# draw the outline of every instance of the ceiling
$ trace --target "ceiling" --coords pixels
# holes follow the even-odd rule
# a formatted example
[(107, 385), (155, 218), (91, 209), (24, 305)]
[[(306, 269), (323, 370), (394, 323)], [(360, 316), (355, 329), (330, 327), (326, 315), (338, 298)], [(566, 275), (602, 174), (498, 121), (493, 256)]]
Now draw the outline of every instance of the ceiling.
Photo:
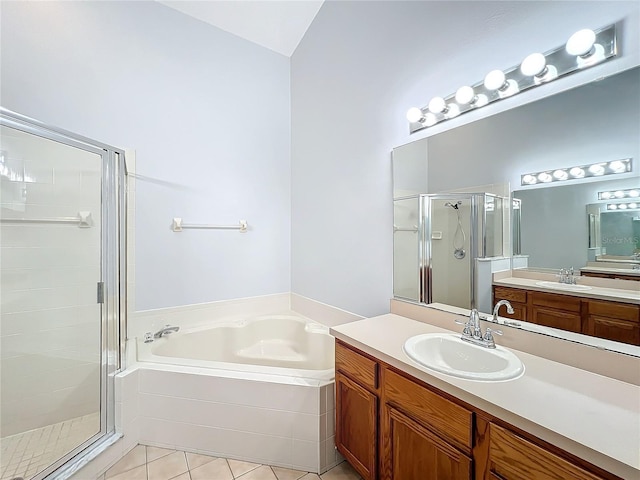
[(267, 48), (289, 57), (292, 55), (325, 0), (167, 0), (157, 0), (162, 4)]

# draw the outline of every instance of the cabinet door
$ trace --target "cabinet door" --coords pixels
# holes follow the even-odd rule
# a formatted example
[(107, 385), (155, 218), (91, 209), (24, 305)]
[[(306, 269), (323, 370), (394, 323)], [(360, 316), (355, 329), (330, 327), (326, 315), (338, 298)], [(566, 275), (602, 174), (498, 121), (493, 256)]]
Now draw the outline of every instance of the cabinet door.
[(376, 478), (377, 442), (378, 433), (377, 429), (378, 401), (377, 397), (361, 386), (344, 376), (340, 372), (336, 372), (335, 378), (336, 390), (336, 444), (339, 451), (365, 480), (372, 480)]
[(634, 345), (640, 345), (640, 323), (603, 317), (590, 315), (587, 320), (587, 324), (584, 333), (597, 337), (621, 342)]
[(471, 459), (420, 424), (407, 417), (391, 406), (386, 405), (385, 412), (385, 420), (389, 433), (389, 452), (386, 452), (384, 470), (387, 477), (392, 480), (470, 480), (472, 475)]

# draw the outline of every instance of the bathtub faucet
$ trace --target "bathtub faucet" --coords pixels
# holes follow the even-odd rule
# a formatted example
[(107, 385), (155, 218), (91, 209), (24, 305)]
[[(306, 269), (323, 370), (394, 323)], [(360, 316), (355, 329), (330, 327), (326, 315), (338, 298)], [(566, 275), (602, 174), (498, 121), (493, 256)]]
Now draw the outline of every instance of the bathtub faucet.
[(165, 327), (158, 331), (153, 335), (154, 339), (158, 339), (164, 336), (165, 335), (173, 333), (179, 331), (180, 327), (175, 326), (173, 327), (169, 325), (166, 325)]

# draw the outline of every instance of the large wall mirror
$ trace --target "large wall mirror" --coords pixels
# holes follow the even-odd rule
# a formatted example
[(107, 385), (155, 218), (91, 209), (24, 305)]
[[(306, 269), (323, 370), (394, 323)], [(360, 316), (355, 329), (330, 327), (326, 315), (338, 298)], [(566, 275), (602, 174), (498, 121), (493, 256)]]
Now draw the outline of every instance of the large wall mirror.
[[(512, 211), (505, 222), (505, 256), (517, 255), (509, 259), (509, 266), (553, 270), (572, 267), (577, 271), (591, 262), (609, 260), (620, 262), (620, 267), (631, 269), (639, 263), (640, 241), (640, 209), (628, 208), (624, 214), (611, 215), (606, 209), (606, 200), (598, 200), (598, 192), (640, 189), (640, 66), (572, 89), (394, 149), (394, 200), (419, 193), (430, 194), (481, 190), (511, 196), (521, 208), (521, 212)], [(632, 158), (633, 170), (627, 173), (560, 182), (521, 186), (521, 175), (529, 173)], [(394, 267), (394, 283), (402, 280), (402, 272)], [(563, 331), (556, 331), (557, 336), (564, 337)]]

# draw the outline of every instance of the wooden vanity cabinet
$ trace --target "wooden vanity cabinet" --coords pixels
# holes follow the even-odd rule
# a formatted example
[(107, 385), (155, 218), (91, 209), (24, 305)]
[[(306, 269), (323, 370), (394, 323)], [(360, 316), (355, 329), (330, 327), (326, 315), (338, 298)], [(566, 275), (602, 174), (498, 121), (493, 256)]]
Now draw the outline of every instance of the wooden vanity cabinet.
[(336, 341), (335, 351), (336, 427), (335, 441), (338, 450), (365, 480), (372, 480), (377, 479), (378, 443), (377, 445), (379, 412), (378, 385), (379, 367), (377, 362), (361, 353), (351, 349), (341, 342)]
[(547, 448), (538, 439), (486, 414), (379, 360), (355, 349), (340, 340), (336, 340), (336, 444), (339, 451), (365, 480), (620, 480), (614, 476), (591, 466), (585, 461), (572, 461), (571, 456), (557, 447)]
[(494, 304), (500, 300), (505, 299), (510, 301), (516, 311), (515, 315), (508, 315), (505, 310), (501, 310), (501, 316), (524, 320), (541, 325), (634, 345), (640, 345), (640, 306), (611, 301), (597, 300), (558, 293), (551, 293), (500, 286), (493, 286)]

